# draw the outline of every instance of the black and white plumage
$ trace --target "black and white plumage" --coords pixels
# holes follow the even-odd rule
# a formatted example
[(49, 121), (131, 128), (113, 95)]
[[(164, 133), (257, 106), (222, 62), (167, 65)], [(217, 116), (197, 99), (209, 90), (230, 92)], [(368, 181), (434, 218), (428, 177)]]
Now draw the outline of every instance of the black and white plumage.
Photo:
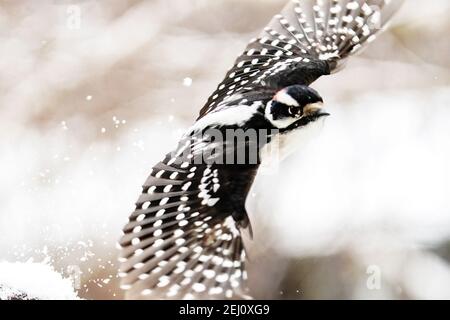
[[(251, 232), (251, 225), (245, 209), (245, 201), (262, 160), (260, 151), (277, 136), (288, 137), (297, 135), (328, 114), (322, 108), (322, 97), (309, 85), (322, 75), (327, 75), (340, 69), (347, 58), (361, 50), (383, 28), (400, 5), (402, 1), (372, 0), (301, 0), (290, 2), (280, 15), (275, 16), (259, 37), (251, 42), (202, 109), (196, 122), (182, 138), (177, 149), (155, 166), (143, 187), (143, 191), (120, 239), (122, 287), (127, 290), (127, 298), (137, 299), (156, 298), (242, 298), (247, 296), (246, 287), (245, 252), (240, 230), (247, 229)], [(236, 146), (233, 139), (215, 140), (209, 129), (224, 134), (228, 130), (265, 130), (270, 133), (264, 142), (259, 136), (247, 138), (243, 144)], [(244, 162), (216, 161), (220, 159), (236, 159), (238, 150), (258, 149), (255, 160), (249, 155)]]

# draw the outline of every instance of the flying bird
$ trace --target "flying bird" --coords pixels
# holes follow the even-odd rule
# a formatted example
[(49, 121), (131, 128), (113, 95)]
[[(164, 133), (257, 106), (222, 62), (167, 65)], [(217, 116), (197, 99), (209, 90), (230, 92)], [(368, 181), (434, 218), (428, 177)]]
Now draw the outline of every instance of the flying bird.
[(179, 299), (236, 299), (249, 297), (246, 281), (246, 253), (241, 233), (246, 230), (251, 237), (251, 224), (245, 206), (246, 199), (258, 170), (265, 159), (262, 153), (277, 141), (283, 145), (296, 145), (297, 139), (329, 115), (323, 107), (323, 98), (310, 85), (321, 76), (335, 73), (343, 67), (347, 58), (361, 51), (388, 22), (401, 5), (401, 1), (389, 0), (297, 0), (289, 2), (280, 14), (275, 16), (259, 36), (251, 42), (201, 110), (198, 118), (182, 137), (177, 147), (152, 169), (119, 242), (121, 250), (119, 275), (128, 299), (152, 299), (156, 298)]

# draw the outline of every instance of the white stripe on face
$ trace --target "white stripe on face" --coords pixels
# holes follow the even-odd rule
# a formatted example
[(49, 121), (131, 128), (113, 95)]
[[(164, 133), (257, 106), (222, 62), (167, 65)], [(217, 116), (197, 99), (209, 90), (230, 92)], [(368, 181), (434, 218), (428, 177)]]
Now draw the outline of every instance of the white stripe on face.
[(268, 120), (272, 123), (272, 125), (279, 129), (287, 128), (288, 127), (296, 121), (298, 120), (298, 118), (292, 117), (288, 117), (281, 119), (277, 119), (276, 121), (273, 117), (272, 110), (272, 106), (273, 100), (268, 102), (265, 109), (265, 115)]
[(289, 106), (299, 107), (299, 103), (290, 95), (288, 94), (287, 90), (283, 89), (277, 93), (273, 99), (273, 100), (283, 104)]

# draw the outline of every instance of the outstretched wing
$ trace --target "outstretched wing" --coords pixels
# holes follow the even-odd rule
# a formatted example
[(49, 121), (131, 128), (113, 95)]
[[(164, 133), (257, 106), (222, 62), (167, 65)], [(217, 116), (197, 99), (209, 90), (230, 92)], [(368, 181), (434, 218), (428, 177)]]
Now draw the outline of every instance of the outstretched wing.
[(309, 85), (321, 76), (329, 74), (340, 69), (347, 57), (360, 51), (365, 45), (373, 40), (378, 32), (384, 28), (392, 16), (401, 5), (402, 0), (292, 0), (283, 11), (272, 20), (257, 39), (252, 40), (244, 52), (236, 61), (232, 69), (227, 73), (225, 78), (208, 100), (200, 112), (200, 118), (208, 113), (239, 104), (245, 103), (251, 93), (257, 91), (272, 93), (289, 85), (300, 84)]
[(120, 274), (122, 278), (122, 285), (127, 291), (127, 298), (136, 299), (169, 298), (173, 299), (186, 298), (241, 298), (245, 296), (245, 253), (239, 229), (248, 225), (244, 204), (246, 197), (257, 170), (257, 165), (226, 166), (213, 163), (208, 164), (203, 157), (209, 145), (204, 141), (186, 137), (175, 152), (166, 156), (164, 160), (156, 165), (143, 187), (143, 191), (136, 204), (136, 208), (124, 229), (120, 244), (122, 248)]

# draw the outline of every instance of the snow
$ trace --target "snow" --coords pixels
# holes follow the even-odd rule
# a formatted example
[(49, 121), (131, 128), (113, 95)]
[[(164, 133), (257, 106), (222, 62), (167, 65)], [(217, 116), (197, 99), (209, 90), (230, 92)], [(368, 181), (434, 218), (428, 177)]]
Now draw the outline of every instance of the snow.
[(79, 298), (72, 285), (71, 279), (63, 278), (61, 274), (55, 271), (51, 266), (44, 263), (16, 263), (0, 262), (0, 300), (5, 300), (25, 293), (28, 299), (59, 300), (78, 300)]
[(189, 77), (185, 77), (187, 78), (184, 78), (183, 83), (184, 86), (189, 87), (192, 85), (193, 81), (193, 79)]

